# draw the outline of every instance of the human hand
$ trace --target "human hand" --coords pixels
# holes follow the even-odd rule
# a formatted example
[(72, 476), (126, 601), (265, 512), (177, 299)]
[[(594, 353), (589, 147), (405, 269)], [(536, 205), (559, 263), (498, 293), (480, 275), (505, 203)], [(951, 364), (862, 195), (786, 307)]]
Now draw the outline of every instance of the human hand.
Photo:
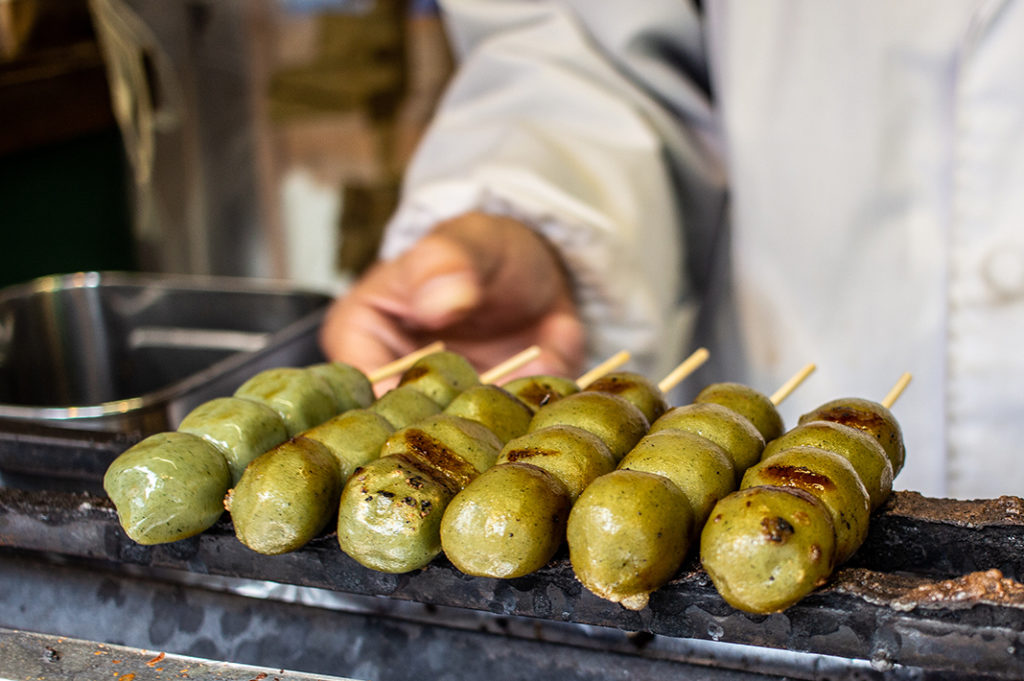
[(534, 343), (542, 349), (539, 357), (509, 376), (534, 374), (577, 375), (582, 368), (584, 336), (566, 273), (552, 247), (537, 233), (515, 219), (479, 213), (468, 213), (442, 223), (398, 258), (375, 264), (347, 293), (330, 307), (321, 330), (320, 342), (327, 357), (369, 371), (435, 340), (443, 340), (448, 349), (464, 355), (479, 369), (487, 369)]

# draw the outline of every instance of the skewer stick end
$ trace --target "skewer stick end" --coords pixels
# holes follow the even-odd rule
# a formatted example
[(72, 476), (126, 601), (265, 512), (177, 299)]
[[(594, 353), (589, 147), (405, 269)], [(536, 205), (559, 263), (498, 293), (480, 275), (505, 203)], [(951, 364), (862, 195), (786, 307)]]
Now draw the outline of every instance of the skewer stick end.
[(443, 341), (436, 341), (388, 363), (367, 374), (368, 379), (371, 383), (375, 383), (389, 377), (402, 373), (420, 359), (427, 355), (442, 351), (446, 348)]
[(631, 357), (631, 353), (626, 350), (620, 350), (579, 377), (576, 381), (580, 388), (584, 388), (597, 379), (627, 363)]
[(540, 346), (533, 345), (516, 354), (481, 374), (480, 379), (481, 383), (487, 384), (494, 383), (503, 377), (537, 358), (541, 354)]
[(792, 376), (769, 398), (772, 403), (777, 406), (783, 401), (800, 385), (805, 381), (808, 376), (816, 370), (816, 364), (812, 363), (808, 363)]
[(706, 348), (701, 347), (696, 350), (667, 375), (657, 384), (662, 393), (667, 393), (675, 387), (683, 380), (706, 362), (710, 354)]
[(912, 377), (909, 372), (905, 372), (882, 400), (881, 404), (888, 409), (897, 401), (910, 382)]

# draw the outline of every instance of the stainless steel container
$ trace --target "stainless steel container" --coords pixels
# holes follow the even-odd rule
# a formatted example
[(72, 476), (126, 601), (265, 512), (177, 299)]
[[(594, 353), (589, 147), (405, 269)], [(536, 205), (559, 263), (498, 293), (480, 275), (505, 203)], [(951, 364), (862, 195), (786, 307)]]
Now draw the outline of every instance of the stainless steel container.
[(315, 335), (330, 297), (321, 293), (297, 291), (282, 284), (246, 279), (89, 272), (42, 278), (0, 291), (0, 430), (22, 423), (79, 430), (144, 434), (173, 429), (189, 410), (213, 397), (229, 394), (254, 373), (275, 366), (298, 366), (322, 360)]

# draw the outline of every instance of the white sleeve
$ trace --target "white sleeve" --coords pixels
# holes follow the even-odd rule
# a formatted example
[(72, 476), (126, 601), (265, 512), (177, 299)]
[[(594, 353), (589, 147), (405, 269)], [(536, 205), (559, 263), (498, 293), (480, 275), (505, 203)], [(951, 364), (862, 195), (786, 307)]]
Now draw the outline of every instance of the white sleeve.
[(386, 230), (381, 257), (394, 257), (440, 221), (473, 209), (517, 217), (540, 231), (558, 247), (574, 279), (581, 312), (588, 329), (588, 361), (595, 362), (625, 347), (633, 353), (638, 369), (654, 377), (663, 375), (688, 349), (696, 311), (683, 233), (719, 222), (722, 181), (706, 88), (693, 74), (704, 70), (698, 17), (683, 0), (645, 2), (642, 11), (633, 3), (553, 2), (516, 2), (501, 0), (453, 0), (442, 4), (460, 66), (407, 172), (400, 207)]

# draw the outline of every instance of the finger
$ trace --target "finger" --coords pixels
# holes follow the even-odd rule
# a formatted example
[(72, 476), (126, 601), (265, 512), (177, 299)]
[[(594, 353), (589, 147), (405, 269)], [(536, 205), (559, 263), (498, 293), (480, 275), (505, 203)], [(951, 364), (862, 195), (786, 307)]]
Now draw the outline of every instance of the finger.
[(428, 235), (395, 262), (396, 274), (400, 278), (388, 292), (390, 295), (375, 301), (381, 308), (403, 317), (408, 324), (425, 330), (438, 330), (454, 324), (472, 315), (477, 309), (483, 298), (481, 275), (473, 256), (459, 241), (440, 235)]
[(344, 361), (364, 371), (371, 370), (415, 350), (417, 340), (405, 329), (400, 317), (391, 313), (376, 301), (392, 297), (386, 293), (393, 284), (394, 274), (386, 263), (374, 267), (345, 295), (333, 303), (326, 315), (320, 331), (320, 344), (326, 356), (333, 361)]

